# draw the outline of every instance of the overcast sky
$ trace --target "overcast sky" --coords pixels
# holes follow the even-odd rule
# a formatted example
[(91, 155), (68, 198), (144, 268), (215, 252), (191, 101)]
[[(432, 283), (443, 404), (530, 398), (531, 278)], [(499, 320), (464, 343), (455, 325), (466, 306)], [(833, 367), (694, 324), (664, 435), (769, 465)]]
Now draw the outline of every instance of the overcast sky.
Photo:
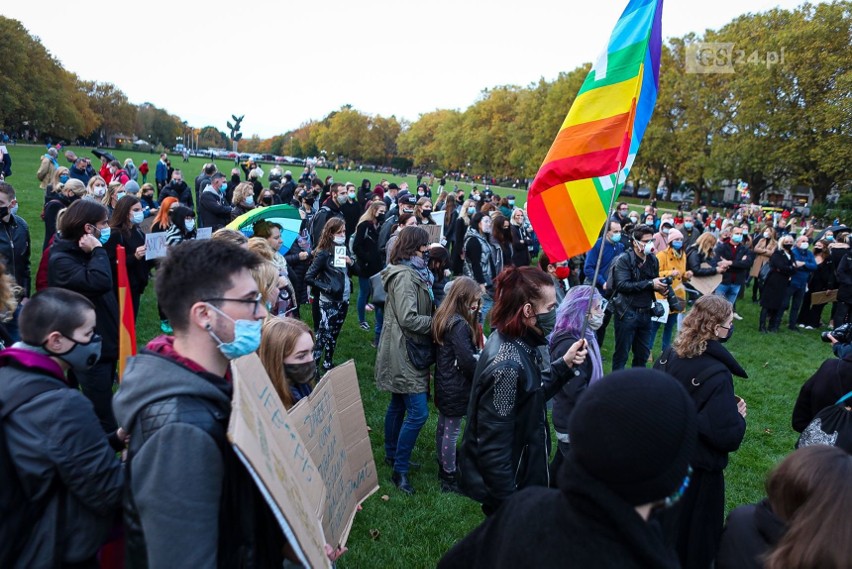
[[(319, 119), (346, 103), (365, 113), (417, 120), (419, 114), (441, 108), (465, 108), (475, 101), (482, 88), (506, 84), (526, 85), (541, 78), (551, 79), (597, 57), (627, 1), (489, 0), (433, 0), (429, 2), (405, 2), (384, 0), (303, 2), (256, 0), (249, 2), (149, 1), (134, 3), (78, 0), (70, 4), (14, 0), (2, 3), (1, 14), (21, 21), (66, 68), (84, 79), (115, 83), (135, 103), (149, 102), (183, 118), (196, 128), (212, 124), (223, 131), (230, 114), (245, 114), (242, 132), (267, 137), (290, 130), (310, 119)], [(742, 13), (800, 6), (800, 0), (666, 0), (663, 15), (663, 38), (720, 27)]]

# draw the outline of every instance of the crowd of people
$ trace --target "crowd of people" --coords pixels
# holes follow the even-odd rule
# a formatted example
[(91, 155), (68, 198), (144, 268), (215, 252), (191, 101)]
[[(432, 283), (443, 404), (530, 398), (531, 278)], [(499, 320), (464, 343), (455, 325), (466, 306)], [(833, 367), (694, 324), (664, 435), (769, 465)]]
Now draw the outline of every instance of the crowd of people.
[[(598, 567), (846, 567), (850, 558), (852, 439), (841, 433), (844, 396), (852, 392), (852, 334), (844, 327), (852, 300), (852, 250), (844, 225), (825, 229), (749, 209), (719, 213), (636, 211), (621, 202), (587, 255), (553, 262), (542, 252), (523, 206), (488, 189), (410, 188), (390, 182), (342, 184), (307, 171), (296, 181), (289, 171), (246, 163), (226, 174), (205, 163), (191, 190), (182, 173), (160, 158), (152, 185), (133, 164), (105, 156), (97, 173), (88, 161), (66, 152), (69, 167), (59, 165), (55, 148), (47, 151), (37, 174), (44, 190), (45, 241), (32, 294), (29, 226), (17, 213), (17, 194), (10, 184), (0, 181), (0, 308), (4, 315), (0, 361), (1, 464), (12, 481), (0, 493), (11, 514), (0, 521), (0, 567), (97, 567), (118, 540), (129, 567), (278, 567), (297, 560), (261, 494), (226, 439), (232, 392), (230, 361), (257, 352), (285, 409), (310, 394), (323, 373), (341, 360), (336, 347), (354, 294), (359, 333), (375, 347), (374, 382), (389, 398), (383, 429), (384, 462), (392, 468), (391, 481), (402, 494), (415, 494), (412, 453), (430, 414), (430, 397), (439, 414), (434, 440), (440, 490), (476, 499), (487, 519), (443, 556), (440, 567), (562, 566), (567, 562)], [(725, 527), (725, 467), (745, 437), (748, 404), (734, 393), (733, 377), (749, 376), (723, 344), (732, 336), (747, 285), (762, 309), (755, 331), (777, 333), (785, 315), (791, 331), (828, 325), (835, 352), (803, 385), (791, 418), (800, 446), (767, 477), (767, 500), (733, 510)], [(162, 333), (128, 361), (117, 393), (119, 309), (117, 247), (124, 247), (133, 311), (139, 314), (152, 274)], [(285, 203), (299, 210), (300, 230), (292, 242), (282, 241), (283, 226), (262, 219), (241, 232), (224, 227), (247, 212)], [(163, 259), (146, 260), (145, 232), (165, 232), (169, 251)], [(602, 347), (609, 322), (616, 331), (611, 374), (605, 374)], [(839, 290), (828, 315), (816, 294)], [(326, 545), (331, 561), (344, 552)], [(211, 229), (210, 239), (198, 239), (201, 227)], [(829, 517), (836, 529), (819, 531)]]

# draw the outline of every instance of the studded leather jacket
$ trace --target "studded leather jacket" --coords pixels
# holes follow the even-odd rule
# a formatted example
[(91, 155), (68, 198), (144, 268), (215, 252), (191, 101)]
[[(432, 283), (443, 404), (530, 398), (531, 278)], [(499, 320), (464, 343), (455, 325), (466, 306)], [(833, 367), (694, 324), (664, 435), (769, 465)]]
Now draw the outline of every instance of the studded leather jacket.
[(550, 435), (546, 412), (547, 401), (560, 390), (569, 379), (580, 372), (568, 367), (561, 358), (551, 364), (549, 382), (540, 371), (541, 353), (538, 347), (546, 344), (545, 338), (533, 333), (521, 338), (512, 338), (495, 331), (490, 336), (477, 365), (467, 413), (467, 423), (459, 453), (460, 484), (467, 495), (493, 509), (519, 489), (534, 485), (550, 486), (549, 471)]

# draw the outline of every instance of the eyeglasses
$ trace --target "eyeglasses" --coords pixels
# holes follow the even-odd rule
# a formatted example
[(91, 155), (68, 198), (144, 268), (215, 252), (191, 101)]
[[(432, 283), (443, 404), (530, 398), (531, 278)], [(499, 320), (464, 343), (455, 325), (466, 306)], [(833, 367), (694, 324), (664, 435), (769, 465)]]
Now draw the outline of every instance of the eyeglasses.
[(259, 306), (262, 299), (262, 295), (259, 291), (256, 296), (252, 299), (220, 298), (214, 298), (202, 299), (202, 302), (234, 302), (249, 304), (253, 304), (252, 315), (255, 316)]

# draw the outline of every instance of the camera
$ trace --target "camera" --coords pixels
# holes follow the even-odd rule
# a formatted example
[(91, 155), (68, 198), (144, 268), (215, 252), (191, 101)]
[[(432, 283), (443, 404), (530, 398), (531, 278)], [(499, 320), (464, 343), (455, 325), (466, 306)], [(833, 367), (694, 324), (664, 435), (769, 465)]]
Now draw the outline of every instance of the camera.
[(667, 286), (671, 286), (673, 282), (673, 279), (670, 275), (669, 277), (661, 278), (660, 281)]
[(838, 327), (834, 330), (829, 332), (823, 332), (820, 339), (824, 342), (830, 343), (832, 341), (827, 337), (830, 335), (834, 337), (840, 344), (852, 343), (852, 323), (847, 323)]
[(675, 293), (672, 287), (673, 277), (669, 276), (659, 280), (668, 287), (666, 294), (666, 299), (669, 305), (670, 313), (681, 312), (683, 309), (683, 305), (681, 300)]
[(661, 302), (655, 301), (651, 307), (651, 313), (652, 317), (656, 318), (660, 318), (665, 314), (665, 310)]

